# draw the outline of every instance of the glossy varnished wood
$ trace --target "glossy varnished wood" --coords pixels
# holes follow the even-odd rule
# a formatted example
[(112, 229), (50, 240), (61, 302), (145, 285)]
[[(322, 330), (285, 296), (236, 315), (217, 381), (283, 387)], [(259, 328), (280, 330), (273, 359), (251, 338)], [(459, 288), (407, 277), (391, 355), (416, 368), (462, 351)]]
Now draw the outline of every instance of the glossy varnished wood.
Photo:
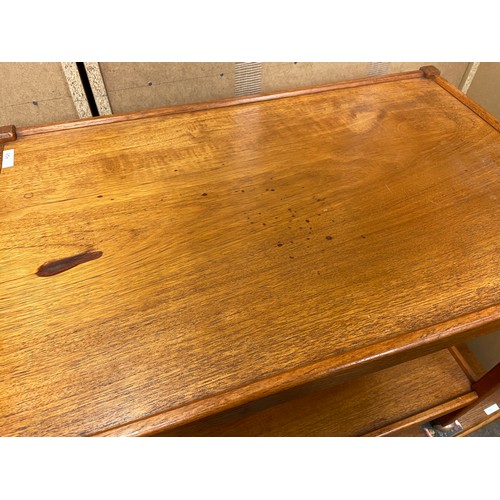
[(362, 376), (324, 391), (313, 391), (303, 396), (260, 411), (255, 411), (249, 406), (201, 420), (185, 426), (176, 428), (162, 435), (166, 436), (341, 436), (384, 435), (395, 429), (416, 421), (422, 413), (434, 417), (473, 402), (478, 397), (471, 393), (470, 382), (450, 353), (444, 350), (389, 368)]
[[(421, 427), (422, 424), (429, 422), (440, 416), (473, 403), (477, 400), (477, 396), (474, 392), (470, 392), (453, 399), (434, 406), (428, 409), (397, 421), (384, 427), (365, 434), (364, 437), (415, 437), (415, 434), (419, 436), (425, 436), (425, 432)], [(427, 393), (431, 392), (427, 386)], [(407, 398), (403, 394), (402, 399)], [(440, 383), (446, 382), (442, 380)]]
[(481, 400), (480, 404), (475, 404), (471, 405), (471, 410), (458, 417), (463, 429), (464, 430), (457, 435), (464, 437), (496, 420), (500, 418), (500, 411), (498, 410), (489, 415), (484, 410), (494, 405), (500, 406), (500, 388), (497, 388), (488, 394)]
[(478, 399), (472, 406), (457, 410), (439, 418), (439, 422), (443, 425), (447, 425), (457, 419), (462, 419), (467, 413), (474, 412), (475, 408), (484, 408), (483, 403), (493, 394), (497, 394), (497, 400), (500, 389), (500, 362), (495, 367), (490, 370), (478, 380), (472, 384), (471, 389), (478, 395)]
[[(135, 435), (155, 433), (326, 376), (353, 376), (427, 353), (494, 329), (500, 324), (498, 164), (500, 156), (497, 130), (440, 86), (413, 73), (410, 78), (393, 77), (340, 88), (237, 103), (98, 123), (94, 126), (52, 128), (18, 133), (15, 168), (5, 169), (0, 180), (0, 327), (2, 346), (0, 362), (0, 435)], [(41, 265), (63, 261), (88, 252), (99, 252), (100, 256), (50, 276), (36, 276)]]
[(306, 95), (369, 85), (422, 77), (422, 71), (410, 71), (401, 73), (376, 77), (363, 78), (310, 87), (300, 88), (277, 92), (222, 99), (199, 103), (193, 103), (143, 110), (130, 113), (124, 113), (92, 118), (61, 122), (42, 126), (26, 127), (20, 130), (20, 135), (25, 137), (30, 135), (53, 132), (85, 127), (91, 127), (126, 121), (184, 113), (211, 110), (232, 106)]

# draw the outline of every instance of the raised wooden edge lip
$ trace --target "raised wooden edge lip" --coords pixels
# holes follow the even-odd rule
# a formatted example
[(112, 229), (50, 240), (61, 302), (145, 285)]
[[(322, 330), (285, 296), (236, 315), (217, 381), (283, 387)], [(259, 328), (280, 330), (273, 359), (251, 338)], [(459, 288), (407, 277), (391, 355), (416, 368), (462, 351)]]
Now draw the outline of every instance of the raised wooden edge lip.
[(18, 133), (19, 138), (33, 135), (68, 130), (85, 127), (103, 125), (141, 119), (214, 109), (291, 97), (369, 85), (417, 78), (421, 78), (423, 74), (421, 70), (416, 70), (386, 75), (342, 81), (337, 83), (303, 87), (270, 93), (256, 94), (247, 96), (171, 106), (138, 111), (134, 112), (75, 120), (40, 126), (19, 128)]
[(422, 72), (423, 77), (428, 79), (432, 79), (440, 75), (441, 73), (439, 69), (432, 65), (426, 65), (428, 66), (423, 66), (418, 69)]
[(269, 395), (329, 376), (341, 376), (347, 373), (360, 374), (386, 367), (383, 363), (398, 353), (401, 357), (398, 362), (410, 360), (424, 354), (428, 354), (449, 346), (451, 342), (460, 343), (470, 338), (495, 331), (500, 325), (500, 303), (453, 319), (374, 344), (360, 348), (355, 351), (334, 356), (306, 365), (295, 368), (240, 387), (155, 414), (91, 434), (93, 436), (149, 436), (211, 415)]
[(491, 126), (497, 131), (500, 132), (500, 121), (496, 119), (493, 115), (461, 91), (438, 74), (431, 77), (432, 80), (467, 107)]
[(4, 126), (0, 127), (0, 143), (4, 143), (16, 140), (17, 136), (16, 126), (10, 125), (8, 126)]
[(380, 437), (389, 436), (396, 431), (401, 431), (411, 426), (429, 421), (452, 412), (453, 411), (463, 408), (476, 401), (477, 401), (478, 397), (476, 393), (471, 391), (432, 408), (418, 413), (399, 421), (380, 428), (365, 434), (363, 434), (363, 437)]

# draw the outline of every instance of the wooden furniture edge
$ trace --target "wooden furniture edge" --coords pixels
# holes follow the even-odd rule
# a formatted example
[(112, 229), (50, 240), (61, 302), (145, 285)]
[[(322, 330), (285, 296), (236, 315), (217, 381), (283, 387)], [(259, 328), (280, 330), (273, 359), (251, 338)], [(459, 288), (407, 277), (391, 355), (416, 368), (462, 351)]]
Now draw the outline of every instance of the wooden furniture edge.
[(459, 409), (443, 416), (438, 419), (440, 424), (446, 426), (470, 412), (473, 411), (486, 400), (496, 391), (500, 391), (500, 362), (487, 372), (478, 380), (472, 383), (471, 389), (477, 393), (478, 399), (473, 406), (467, 408)]
[(474, 402), (478, 397), (475, 392), (470, 392), (428, 409), (394, 423), (375, 430), (362, 436), (363, 437), (382, 437), (389, 436), (394, 432), (403, 430), (413, 425), (428, 422), (453, 411), (460, 409)]
[(458, 433), (456, 437), (465, 437), (472, 433), (473, 432), (480, 429), (489, 424), (495, 421), (500, 418), (500, 412), (499, 414), (498, 412), (493, 414), (483, 421), (480, 422), (466, 429), (459, 433)]
[(451, 343), (460, 343), (468, 339), (495, 331), (500, 327), (500, 304), (399, 336), (349, 352), (327, 358), (261, 379), (228, 391), (190, 402), (185, 405), (170, 409), (90, 434), (94, 436), (142, 436), (153, 435), (276, 393), (327, 377), (335, 377), (338, 383), (360, 375), (384, 368), (449, 347)]
[(449, 348), (449, 351), (472, 383), (475, 382), (484, 375), (486, 371), (472, 351), (469, 348), (466, 344), (460, 344)]
[(337, 83), (295, 88), (295, 89), (230, 98), (156, 108), (126, 113), (118, 114), (60, 122), (47, 125), (19, 128), (18, 133), (19, 138), (33, 135), (68, 130), (78, 128), (116, 123), (126, 121), (200, 111), (253, 103), (317, 93), (369, 85), (417, 78), (421, 78), (423, 73), (419, 70), (343, 81)]
[(494, 116), (464, 93), (441, 76), (439, 70), (433, 66), (424, 66), (420, 68), (420, 70), (425, 78), (433, 80), (437, 84), (458, 100), (500, 133), (500, 121), (495, 118)]

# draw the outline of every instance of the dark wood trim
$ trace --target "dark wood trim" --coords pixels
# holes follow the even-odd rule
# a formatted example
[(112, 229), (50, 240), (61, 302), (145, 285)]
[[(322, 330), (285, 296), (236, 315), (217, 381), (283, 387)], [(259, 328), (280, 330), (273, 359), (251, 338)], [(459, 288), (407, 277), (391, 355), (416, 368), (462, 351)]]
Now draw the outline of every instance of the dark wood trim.
[(440, 70), (434, 66), (432, 65), (427, 65), (429, 66), (424, 66), (419, 69), (422, 73), (424, 78), (431, 79), (433, 79), (441, 74)]
[(500, 387), (500, 362), (490, 370), (482, 377), (476, 382), (472, 385), (472, 389), (481, 397), (490, 392), (495, 388)]
[(306, 87), (271, 93), (267, 93), (235, 98), (230, 98), (199, 103), (195, 103), (143, 110), (135, 112), (62, 122), (48, 125), (22, 128), (18, 130), (19, 138), (37, 134), (48, 133), (85, 127), (102, 125), (146, 118), (151, 118), (176, 114), (201, 111), (278, 99), (325, 92), (362, 86), (418, 78), (422, 78), (422, 72), (418, 70), (388, 75), (351, 80), (330, 84)]
[(472, 390), (476, 392), (478, 396), (477, 401), (472, 405), (468, 407), (454, 411), (441, 417), (438, 422), (442, 425), (448, 425), (468, 413), (475, 411), (492, 393), (500, 388), (500, 362), (495, 367), (490, 370), (476, 382), (471, 386)]
[(8, 125), (10, 126), (4, 126), (0, 127), (0, 143), (3, 143), (13, 141), (17, 139), (16, 127), (12, 125)]
[(339, 383), (356, 376), (381, 369), (443, 349), (477, 336), (496, 331), (500, 326), (500, 304), (445, 322), (389, 339), (383, 342), (363, 347), (353, 352), (345, 353), (266, 378), (241, 387), (200, 400), (192, 402), (185, 406), (169, 409), (153, 415), (96, 433), (96, 436), (127, 436), (153, 435), (246, 403), (261, 398), (314, 381), (329, 377), (335, 378)]

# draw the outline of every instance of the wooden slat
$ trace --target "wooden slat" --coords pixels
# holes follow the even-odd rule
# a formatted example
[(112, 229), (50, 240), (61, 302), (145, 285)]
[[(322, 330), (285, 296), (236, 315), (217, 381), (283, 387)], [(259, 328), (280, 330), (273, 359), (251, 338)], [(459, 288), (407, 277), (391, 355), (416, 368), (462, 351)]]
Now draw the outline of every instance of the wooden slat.
[[(413, 430), (420, 424), (428, 422), (457, 409), (462, 408), (472, 403), (477, 400), (477, 396), (473, 391), (464, 395), (435, 406), (422, 412), (417, 413), (387, 426), (368, 433), (363, 436), (368, 437), (383, 437), (391, 436), (404, 437), (407, 433), (409, 437), (416, 435)], [(424, 435), (426, 434), (419, 430), (418, 435)]]
[(460, 416), (459, 421), (463, 428), (463, 431), (457, 435), (463, 437), (469, 435), (473, 432), (482, 428), (492, 422), (500, 418), (500, 409), (489, 415), (483, 411), (496, 403), (500, 408), (500, 388), (498, 388), (481, 401), (481, 404), (475, 405), (473, 409), (467, 413)]
[(447, 425), (457, 419), (465, 418), (467, 413), (473, 412), (477, 408), (482, 408), (483, 400), (487, 400), (492, 393), (497, 393), (500, 388), (500, 362), (497, 365), (486, 373), (478, 380), (473, 383), (471, 387), (479, 396), (478, 400), (472, 405), (466, 408), (460, 409), (450, 413), (440, 418), (439, 420), (442, 425)]
[(498, 120), (490, 113), (476, 102), (471, 99), (465, 94), (445, 80), (439, 76), (434, 79), (437, 83), (454, 97), (468, 107), (475, 113), (479, 116), (498, 131), (500, 131), (500, 121)]
[(474, 401), (478, 397), (470, 393), (470, 382), (448, 351), (441, 351), (434, 354), (358, 378), (325, 391), (316, 391), (302, 397), (250, 415), (252, 409), (247, 407), (169, 431), (164, 436), (338, 436), (383, 435), (417, 421), (425, 421)]
[(150, 109), (101, 117), (83, 119), (76, 121), (69, 121), (43, 126), (22, 128), (18, 131), (20, 136), (27, 136), (37, 134), (68, 130), (78, 128), (110, 124), (140, 119), (211, 110), (244, 104), (257, 103), (277, 99), (287, 98), (351, 88), (355, 88), (361, 86), (419, 78), (423, 75), (420, 71), (411, 71), (403, 73), (359, 79), (325, 85), (321, 85), (265, 94), (223, 99), (199, 103), (194, 103)]
[(472, 382), (476, 381), (484, 375), (485, 371), (481, 364), (477, 358), (471, 350), (464, 344), (459, 345), (450, 347), (450, 353), (454, 356), (456, 360), (459, 364)]

